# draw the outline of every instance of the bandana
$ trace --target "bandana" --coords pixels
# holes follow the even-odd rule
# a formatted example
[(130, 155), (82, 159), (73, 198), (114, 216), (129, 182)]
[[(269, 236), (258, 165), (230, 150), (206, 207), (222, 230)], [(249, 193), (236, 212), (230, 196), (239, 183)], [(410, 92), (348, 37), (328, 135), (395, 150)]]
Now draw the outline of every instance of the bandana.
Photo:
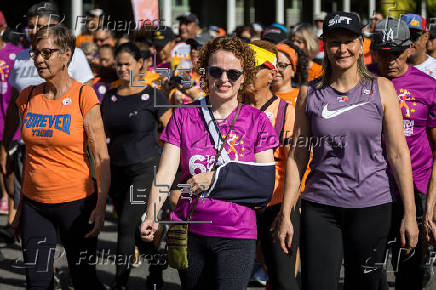
[(291, 62), (293, 69), (294, 72), (296, 72), (297, 61), (298, 59), (297, 55), (294, 49), (287, 45), (282, 43), (281, 43), (277, 45), (277, 49), (288, 56)]
[(248, 44), (248, 45), (255, 53), (255, 65), (257, 66), (264, 65), (271, 69), (275, 69), (276, 64), (277, 60), (276, 54), (252, 44)]

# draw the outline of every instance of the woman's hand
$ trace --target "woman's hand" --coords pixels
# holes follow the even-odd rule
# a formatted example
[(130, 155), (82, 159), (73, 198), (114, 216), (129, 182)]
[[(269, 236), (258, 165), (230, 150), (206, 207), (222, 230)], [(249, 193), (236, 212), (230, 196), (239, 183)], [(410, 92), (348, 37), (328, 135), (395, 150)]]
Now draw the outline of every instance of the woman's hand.
[(21, 214), (21, 210), (20, 206), (17, 210), (12, 223), (11, 226), (13, 233), (14, 236), (17, 241), (20, 242), (21, 238), (20, 224)]
[(2, 144), (0, 144), (0, 161), (2, 174), (6, 174), (7, 162), (7, 158), (8, 154), (6, 150), (4, 145)]
[(141, 223), (140, 228), (140, 235), (142, 240), (148, 242), (149, 242), (153, 241), (154, 237), (154, 233), (158, 230), (158, 223), (155, 222), (152, 216), (151, 218), (147, 218)]
[(271, 230), (277, 231), (276, 232), (276, 238), (279, 242), (281, 248), (285, 254), (290, 254), (290, 253), (292, 242), (294, 231), (293, 226), (289, 217), (284, 216), (280, 212), (273, 223)]
[(409, 253), (411, 249), (415, 248), (417, 244), (419, 232), (416, 220), (416, 218), (412, 216), (405, 216), (402, 220), (400, 230), (401, 241), (401, 245), (402, 247), (406, 247), (406, 249), (408, 249), (407, 253)]
[(92, 237), (97, 237), (99, 234), (104, 225), (106, 206), (106, 201), (102, 202), (97, 202), (97, 204), (95, 208), (92, 212), (89, 219), (89, 224), (94, 224), (93, 228), (89, 233), (85, 235), (85, 238)]
[(186, 182), (191, 185), (191, 192), (196, 195), (200, 194), (201, 192), (209, 190), (210, 187), (214, 180), (214, 177), (215, 171), (211, 171), (209, 172), (196, 174)]
[(431, 212), (426, 211), (423, 217), (424, 218), (423, 223), (423, 233), (425, 238), (427, 242), (432, 244), (436, 246), (436, 222), (435, 224), (436, 219), (432, 210)]

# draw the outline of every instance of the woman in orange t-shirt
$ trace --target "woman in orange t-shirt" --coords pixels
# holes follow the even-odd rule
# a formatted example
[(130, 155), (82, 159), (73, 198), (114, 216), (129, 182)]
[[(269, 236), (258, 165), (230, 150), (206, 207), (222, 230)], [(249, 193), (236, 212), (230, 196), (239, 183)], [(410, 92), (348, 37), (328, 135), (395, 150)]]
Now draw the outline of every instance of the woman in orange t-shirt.
[[(277, 58), (277, 54), (284, 50), (290, 55), (292, 54), (291, 48), (285, 44), (275, 45), (269, 42), (261, 40), (251, 42), (250, 47), (255, 52), (256, 73), (253, 85), (249, 86), (246, 91), (245, 100), (246, 103), (264, 112), (279, 133), (277, 134), (280, 139), (280, 145), (274, 150), (275, 170), (275, 185), (271, 200), (265, 210), (260, 210), (256, 213), (257, 219), (258, 238), (268, 273), (268, 285), (273, 289), (282, 289), (285, 284), (290, 289), (298, 289), (298, 284), (296, 278), (291, 274), (295, 272), (297, 256), (295, 251), (292, 255), (286, 255), (281, 250), (279, 244), (274, 243), (272, 228), (274, 221), (279, 214), (283, 198), (283, 194), (285, 171), (287, 157), (290, 149), (289, 142), (292, 134), (295, 118), (295, 108), (286, 102), (281, 112), (280, 108), (284, 102), (274, 94), (271, 88), (271, 84), (275, 78), (277, 67), (282, 67), (277, 74), (284, 74), (290, 83), (289, 71), (291, 71), (292, 61), (285, 56)], [(291, 220), (295, 223), (299, 223), (299, 214), (298, 210), (294, 210)], [(293, 247), (298, 248), (298, 240), (296, 237), (293, 242)], [(291, 58), (296, 61), (295, 51)], [(295, 232), (298, 236), (298, 230), (296, 226)]]
[(299, 87), (292, 87), (292, 79), (296, 83), (300, 85), (307, 82), (307, 73), (308, 57), (304, 51), (290, 42), (285, 42), (277, 45), (278, 52), (277, 57), (277, 73), (272, 82), (272, 91), (280, 98), (290, 103), (295, 107), (296, 102), (299, 92)]
[[(66, 252), (74, 289), (105, 289), (97, 279), (95, 267), (97, 237), (104, 223), (106, 200), (110, 179), (109, 159), (102, 119), (100, 115), (99, 102), (93, 89), (74, 80), (68, 75), (67, 68), (75, 48), (75, 38), (67, 28), (61, 25), (54, 25), (42, 27), (32, 40), (32, 49), (30, 53), (39, 75), (45, 82), (37, 86), (28, 87), (21, 92), (16, 101), (23, 122), (21, 133), (26, 146), (23, 183), (21, 199), (12, 227), (22, 240), (24, 263), (31, 266), (26, 267), (27, 288), (39, 287), (43, 289), (49, 289), (53, 282), (53, 256), (50, 251), (55, 251), (58, 231)], [(94, 155), (96, 178), (96, 188), (91, 177), (87, 155), (88, 140)]]

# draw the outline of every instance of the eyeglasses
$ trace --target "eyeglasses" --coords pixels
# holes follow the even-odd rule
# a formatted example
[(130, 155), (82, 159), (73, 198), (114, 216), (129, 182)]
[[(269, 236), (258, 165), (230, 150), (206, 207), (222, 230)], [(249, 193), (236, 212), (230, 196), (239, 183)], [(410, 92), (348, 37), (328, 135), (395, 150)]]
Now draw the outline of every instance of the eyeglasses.
[(217, 79), (221, 77), (224, 72), (226, 73), (228, 79), (232, 82), (236, 82), (244, 72), (237, 70), (233, 69), (225, 70), (219, 67), (215, 66), (211, 66), (207, 68), (210, 76)]
[(279, 69), (282, 70), (286, 70), (287, 67), (293, 64), (289, 63), (284, 63), (278, 62), (276, 66), (278, 70)]
[(35, 60), (36, 60), (39, 54), (41, 54), (44, 59), (47, 60), (50, 58), (53, 53), (60, 50), (59, 48), (44, 48), (40, 50), (34, 49), (33, 49), (29, 51), (30, 57)]

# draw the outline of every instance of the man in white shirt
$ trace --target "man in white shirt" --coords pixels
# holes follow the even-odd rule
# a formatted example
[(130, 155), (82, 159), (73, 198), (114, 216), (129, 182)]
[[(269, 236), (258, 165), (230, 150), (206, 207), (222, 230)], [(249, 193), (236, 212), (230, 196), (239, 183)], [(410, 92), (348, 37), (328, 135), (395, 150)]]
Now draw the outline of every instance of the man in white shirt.
[(422, 71), (436, 79), (436, 59), (428, 55), (427, 54), (427, 43), (429, 39), (429, 33), (427, 29), (426, 20), (419, 15), (415, 14), (406, 14), (401, 16), (401, 19), (405, 21), (408, 25), (410, 30), (410, 36), (412, 43), (412, 48), (414, 48), (414, 51), (408, 60), (408, 63), (415, 66), (418, 69)]
[[(15, 60), (13, 69), (10, 76), (10, 83), (15, 90), (16, 95), (27, 87), (32, 85), (35, 86), (45, 81), (39, 77), (33, 61), (29, 54), (30, 48), (24, 50), (18, 54)], [(51, 25), (57, 24), (60, 15), (53, 7), (42, 2), (31, 7), (27, 13), (28, 25), (29, 29), (28, 32), (31, 39), (40, 27), (50, 24)], [(72, 59), (69, 65), (68, 71), (71, 77), (79, 82), (86, 83), (93, 80), (93, 75), (89, 65), (83, 52), (80, 48), (76, 48), (73, 54)]]

